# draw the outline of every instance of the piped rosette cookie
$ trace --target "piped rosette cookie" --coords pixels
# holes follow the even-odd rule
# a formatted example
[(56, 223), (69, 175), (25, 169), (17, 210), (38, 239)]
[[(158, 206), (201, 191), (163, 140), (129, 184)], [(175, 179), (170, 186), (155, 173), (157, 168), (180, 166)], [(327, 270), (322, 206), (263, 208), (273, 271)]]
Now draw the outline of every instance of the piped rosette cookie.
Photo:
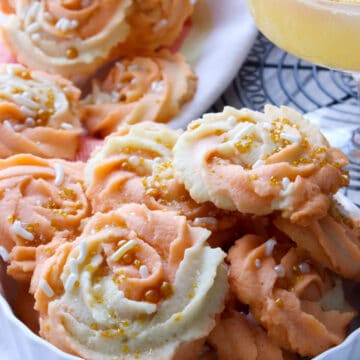
[(263, 326), (272, 341), (285, 350), (305, 356), (316, 356), (329, 348), (338, 344), (345, 339), (348, 326), (355, 314), (346, 304), (339, 280), (332, 274), (314, 261), (303, 251), (295, 247), (293, 243), (276, 238), (266, 239), (253, 235), (247, 235), (237, 241), (229, 251), (228, 258), (230, 265), (229, 279), (231, 288), (240, 302), (249, 305), (249, 309), (258, 323)]
[(17, 153), (28, 153), (47, 158), (74, 158), (78, 147), (80, 135), (82, 131), (80, 120), (81, 111), (79, 105), (80, 91), (69, 81), (58, 76), (46, 74), (42, 72), (29, 70), (19, 65), (0, 65), (0, 129), (1, 133), (0, 158), (4, 158)]
[(15, 155), (4, 160), (0, 160), (0, 211), (2, 215), (0, 219), (0, 245), (8, 263), (7, 273), (16, 279), (30, 281), (35, 265), (35, 256), (36, 248), (40, 245), (55, 241), (61, 232), (61, 239), (72, 240), (79, 234), (79, 228), (83, 219), (89, 215), (90, 210), (83, 186), (83, 163), (77, 162), (69, 162), (58, 159), (46, 160), (30, 155)]
[(179, 112), (182, 105), (193, 97), (196, 89), (197, 78), (183, 57), (179, 54), (172, 54), (168, 51), (164, 50), (148, 56), (138, 56), (131, 58), (125, 58), (119, 61), (113, 66), (102, 80), (94, 80), (91, 93), (83, 101), (86, 113), (86, 123), (90, 133), (95, 134), (106, 135), (117, 130), (121, 124), (132, 124), (144, 121), (166, 122), (170, 120)]
[(198, 202), (212, 201), (219, 208), (257, 215), (266, 215), (279, 210), (284, 218), (289, 218), (292, 222), (301, 223), (325, 216), (330, 205), (329, 195), (336, 192), (338, 188), (348, 183), (348, 177), (343, 168), (348, 162), (344, 154), (339, 150), (331, 147), (317, 128), (295, 111), (286, 107), (279, 108), (267, 105), (264, 113), (244, 109), (238, 110), (227, 106), (222, 113), (204, 115), (206, 116), (189, 124), (187, 131), (182, 134), (174, 148), (174, 163), (178, 179), (183, 182), (194, 200)]
[(278, 217), (274, 221), (275, 226), (295, 242), (298, 246), (306, 251), (318, 262), (343, 277), (360, 281), (360, 219), (357, 211), (352, 211), (351, 207), (345, 201), (344, 197), (340, 197), (337, 193), (332, 200), (330, 208), (327, 215), (323, 218), (313, 221), (307, 226), (292, 224), (289, 220)]
[(227, 285), (227, 276), (223, 261), (225, 254), (219, 249), (212, 249), (205, 243), (209, 233), (206, 229), (190, 227), (185, 218), (171, 212), (151, 211), (143, 205), (128, 204), (106, 214), (96, 213), (86, 224), (82, 233), (75, 242), (65, 243), (58, 247), (45, 246), (38, 248), (36, 269), (31, 288), (36, 300), (35, 308), (40, 312), (40, 335), (63, 350), (86, 359), (102, 360), (115, 358), (130, 359), (195, 359), (206, 337), (215, 325), (215, 317), (222, 311)]
[(171, 210), (185, 216), (193, 226), (202, 226), (213, 232), (210, 238), (211, 245), (220, 245), (230, 239), (234, 240), (239, 236), (238, 232), (242, 218), (240, 214), (217, 209), (212, 203), (197, 204), (190, 196), (184, 186), (175, 179), (172, 161), (172, 150), (181, 132), (173, 130), (164, 125), (150, 122), (145, 122), (137, 124), (124, 126), (116, 133), (106, 138), (103, 146), (93, 153), (86, 165), (85, 170), (86, 193), (91, 202), (93, 211), (105, 212), (116, 209), (121, 204), (131, 202), (143, 204), (153, 210)]
[(170, 47), (177, 39), (181, 33), (185, 23), (192, 16), (195, 1), (187, 0), (144, 0), (140, 1), (134, 1), (131, 10), (127, 13), (126, 21), (129, 25), (130, 29), (129, 34), (124, 42), (120, 43), (115, 52), (121, 56), (126, 56), (130, 54), (137, 54), (147, 52), (153, 52), (161, 47)]
[(2, 27), (3, 36), (8, 46), (20, 62), (34, 69), (45, 70), (77, 81), (92, 75), (101, 66), (108, 62), (112, 57), (112, 51), (118, 44), (126, 39), (130, 28), (125, 21), (126, 14), (132, 4), (132, 0), (109, 0), (105, 1), (95, 0), (84, 1), (76, 0), (63, 1), (59, 0), (52, 1), (46, 0), (37, 1), (29, 0), (16, 1), (15, 13), (9, 16), (7, 21)]

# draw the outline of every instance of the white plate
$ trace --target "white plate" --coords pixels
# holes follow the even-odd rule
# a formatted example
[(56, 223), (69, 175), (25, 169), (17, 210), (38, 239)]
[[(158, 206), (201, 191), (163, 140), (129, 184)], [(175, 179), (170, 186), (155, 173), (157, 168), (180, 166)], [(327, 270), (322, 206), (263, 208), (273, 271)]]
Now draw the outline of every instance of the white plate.
[(199, 79), (198, 88), (194, 98), (184, 107), (182, 111), (169, 125), (174, 128), (183, 128), (192, 120), (196, 119), (208, 110), (231, 82), (244, 62), (257, 34), (257, 30), (247, 9), (246, 0), (207, 0), (198, 2), (192, 29), (181, 50), (194, 69)]

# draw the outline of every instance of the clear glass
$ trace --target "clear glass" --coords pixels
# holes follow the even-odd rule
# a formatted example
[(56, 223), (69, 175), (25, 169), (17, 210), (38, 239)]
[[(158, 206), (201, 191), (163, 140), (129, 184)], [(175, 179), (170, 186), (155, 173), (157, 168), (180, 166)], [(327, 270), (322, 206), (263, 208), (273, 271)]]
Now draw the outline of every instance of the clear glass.
[[(353, 73), (360, 92), (360, 0), (247, 0), (252, 15), (260, 31), (279, 47), (292, 54), (310, 62), (330, 68)], [(352, 147), (349, 154), (353, 161), (360, 162), (360, 129), (358, 129), (348, 138), (351, 139)]]

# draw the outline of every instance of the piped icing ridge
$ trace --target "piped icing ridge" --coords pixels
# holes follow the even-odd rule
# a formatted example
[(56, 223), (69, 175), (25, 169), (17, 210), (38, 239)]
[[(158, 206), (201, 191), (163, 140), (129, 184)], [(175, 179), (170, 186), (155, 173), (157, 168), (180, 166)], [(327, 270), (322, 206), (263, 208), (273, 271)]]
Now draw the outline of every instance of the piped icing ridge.
[(227, 106), (222, 113), (207, 114), (202, 118), (189, 124), (187, 130), (181, 135), (174, 148), (174, 163), (178, 180), (183, 182), (194, 200), (198, 202), (212, 201), (219, 208), (257, 215), (266, 215), (276, 211), (281, 211), (283, 217), (297, 223), (306, 223), (311, 219), (324, 217), (330, 205), (329, 195), (348, 183), (348, 174), (342, 169), (348, 162), (344, 154), (339, 150), (331, 147), (317, 128), (293, 109), (285, 107), (278, 108), (267, 104), (264, 114), (247, 109), (237, 110)]
[(112, 51), (117, 45), (128, 37), (129, 27), (124, 19), (133, 2), (129, 0), (112, 0), (102, 1), (98, 0), (82, 1), (41, 0), (41, 1), (24, 0), (16, 2), (14, 7), (15, 13), (9, 16), (8, 20), (2, 27), (3, 36), (7, 44), (20, 62), (32, 68), (62, 75), (73, 80), (80, 81), (84, 78), (95, 73), (98, 68), (109, 61), (112, 57)]
[[(51, 245), (38, 248), (37, 255), (38, 264), (32, 282), (31, 288), (36, 300), (35, 308), (40, 312), (40, 333), (43, 337), (64, 350), (87, 359), (110, 359), (121, 356), (125, 359), (149, 359), (150, 355), (158, 359), (194, 359), (206, 337), (215, 325), (215, 315), (222, 311), (225, 294), (227, 289), (226, 270), (223, 263), (224, 253), (219, 249), (212, 249), (205, 243), (209, 233), (206, 229), (189, 227), (185, 218), (170, 212), (152, 211), (142, 205), (128, 204), (106, 214), (96, 213), (86, 224), (82, 233), (75, 241), (55, 247)], [(180, 350), (189, 356), (181, 357)]]
[(0, 127), (1, 131), (0, 158), (4, 158), (17, 153), (28, 153), (47, 158), (63, 158), (74, 159), (77, 150), (80, 136), (83, 130), (80, 122), (81, 112), (79, 105), (80, 90), (75, 87), (71, 82), (58, 76), (27, 69), (21, 65), (3, 64), (0, 68)]
[(307, 226), (301, 226), (290, 222), (286, 219), (278, 217), (274, 220), (275, 226), (293, 240), (297, 245), (305, 250), (318, 262), (341, 276), (359, 281), (360, 279), (360, 216), (355, 216), (350, 212), (334, 197), (327, 215), (323, 218), (313, 221)]
[(229, 279), (231, 288), (240, 302), (249, 305), (250, 310), (254, 317), (266, 330), (271, 339), (281, 347), (293, 353), (298, 353), (303, 356), (315, 356), (343, 341), (346, 335), (347, 327), (354, 316), (355, 312), (341, 312), (327, 303), (326, 299), (335, 298), (329, 294), (336, 289), (336, 277), (316, 263), (310, 260), (307, 254), (290, 243), (279, 241), (274, 238), (268, 240), (254, 235), (247, 235), (237, 241), (229, 251), (228, 256), (230, 267)]
[(237, 229), (243, 225), (239, 224), (243, 218), (240, 214), (219, 209), (209, 202), (201, 204), (195, 202), (181, 183), (176, 180), (172, 160), (172, 150), (181, 132), (170, 129), (165, 125), (148, 122), (144, 122), (139, 124), (123, 126), (119, 131), (106, 138), (104, 145), (93, 154), (86, 165), (85, 176), (87, 188), (86, 194), (91, 201), (94, 212), (99, 211), (104, 212), (115, 209), (121, 204), (129, 202), (141, 203), (153, 210), (171, 210), (185, 216), (193, 226), (202, 226), (213, 232), (209, 240), (212, 245), (218, 245), (230, 239), (236, 240)]
[(179, 112), (182, 105), (193, 97), (196, 89), (197, 78), (183, 57), (179, 54), (172, 54), (165, 49), (157, 53), (144, 56), (126, 57), (116, 63), (108, 72), (103, 80), (94, 80), (91, 93), (83, 102), (86, 114), (86, 124), (91, 133), (106, 135), (117, 130), (123, 124), (132, 124), (144, 121), (166, 122), (170, 120)]
[(90, 214), (90, 209), (83, 185), (83, 164), (79, 162), (69, 162), (58, 159), (46, 160), (30, 155), (23, 154), (13, 156), (0, 161), (0, 210), (2, 214), (0, 221), (0, 245), (9, 253), (7, 273), (16, 279), (30, 281), (35, 265), (35, 254), (37, 246), (53, 242), (61, 232), (61, 238), (65, 241), (74, 239), (78, 234), (81, 221)]

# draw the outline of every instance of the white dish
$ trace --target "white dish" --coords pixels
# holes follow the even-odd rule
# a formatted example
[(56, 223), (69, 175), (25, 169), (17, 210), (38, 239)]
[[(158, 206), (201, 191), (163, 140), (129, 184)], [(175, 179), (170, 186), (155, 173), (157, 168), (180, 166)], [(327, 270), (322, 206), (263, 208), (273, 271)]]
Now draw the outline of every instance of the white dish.
[[(183, 128), (191, 121), (199, 117), (209, 109), (231, 82), (244, 62), (258, 32), (248, 11), (245, 0), (228, 0), (224, 1), (214, 0), (198, 1), (193, 26), (181, 50), (192, 66), (199, 79), (197, 91), (194, 98), (185, 106), (181, 112), (169, 125), (174, 128)], [(200, 13), (202, 21), (196, 21)]]

